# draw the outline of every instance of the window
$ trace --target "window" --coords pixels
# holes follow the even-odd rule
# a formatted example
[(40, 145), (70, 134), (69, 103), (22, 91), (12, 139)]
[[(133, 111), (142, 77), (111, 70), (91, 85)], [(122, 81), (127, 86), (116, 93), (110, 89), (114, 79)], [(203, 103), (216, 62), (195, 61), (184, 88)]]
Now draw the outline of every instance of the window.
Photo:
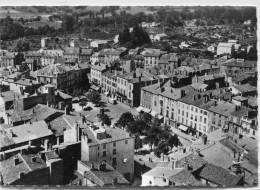
[(195, 114), (195, 121), (197, 121), (197, 116)]
[(116, 154), (116, 149), (113, 149), (113, 154)]
[(180, 114), (180, 109), (178, 109), (178, 114)]
[(125, 140), (125, 144), (128, 144), (128, 140)]
[(113, 166), (116, 166), (117, 164), (116, 158), (113, 158), (112, 163)]
[(106, 151), (103, 151), (103, 157), (107, 156), (106, 155)]
[(166, 179), (163, 179), (164, 182), (166, 182)]
[(206, 132), (206, 126), (204, 126), (203, 131)]
[(182, 122), (184, 125), (184, 118), (182, 118)]
[(99, 147), (98, 145), (98, 149), (99, 151)]
[(253, 130), (253, 134), (255, 137), (255, 130)]
[(115, 141), (113, 144), (113, 147), (117, 146), (116, 145)]
[(186, 117), (188, 117), (188, 112), (186, 112)]
[(149, 181), (150, 186), (152, 183), (152, 181)]
[(154, 106), (158, 105), (157, 104), (156, 100), (155, 102), (154, 100)]
[(106, 149), (106, 144), (103, 144), (103, 149)]
[(206, 124), (207, 123), (207, 119), (205, 117), (204, 119), (204, 123)]
[(195, 110), (196, 114), (198, 111), (197, 107)]
[(184, 116), (184, 111), (182, 111), (182, 116)]
[(190, 124), (191, 128), (193, 126), (193, 122), (191, 120)]
[(193, 114), (191, 114), (191, 119), (193, 119)]
[(98, 152), (98, 156), (99, 158), (99, 154)]
[(202, 116), (200, 116), (200, 122), (202, 122)]
[(191, 105), (191, 111), (193, 111), (193, 107)]

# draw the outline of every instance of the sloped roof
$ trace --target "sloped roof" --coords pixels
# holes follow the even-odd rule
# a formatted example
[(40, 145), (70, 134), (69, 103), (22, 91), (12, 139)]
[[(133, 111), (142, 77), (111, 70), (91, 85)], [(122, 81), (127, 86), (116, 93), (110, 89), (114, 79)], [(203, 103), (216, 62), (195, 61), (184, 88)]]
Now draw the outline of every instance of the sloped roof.
[(11, 128), (4, 130), (9, 134), (11, 130), (15, 136), (11, 137), (16, 144), (22, 143), (25, 142), (32, 140), (41, 138), (52, 135), (53, 134), (51, 130), (49, 130), (47, 124), (44, 122), (46, 121), (39, 121), (31, 124), (27, 124), (21, 125)]
[(84, 176), (85, 177), (96, 184), (100, 186), (108, 185), (112, 185), (114, 181), (115, 177), (117, 180), (117, 184), (114, 185), (118, 185), (119, 184), (124, 185), (128, 185), (129, 183), (119, 172), (112, 167), (106, 163), (106, 169), (103, 171), (98, 169), (98, 165), (101, 163), (95, 162), (83, 161), (79, 161), (90, 168), (92, 163), (94, 167), (95, 168), (91, 170), (86, 172)]
[(237, 185), (242, 178), (242, 176), (240, 175), (231, 174), (230, 171), (221, 167), (208, 163), (208, 164), (203, 167), (199, 174), (199, 176), (209, 181), (222, 186), (233, 186)]

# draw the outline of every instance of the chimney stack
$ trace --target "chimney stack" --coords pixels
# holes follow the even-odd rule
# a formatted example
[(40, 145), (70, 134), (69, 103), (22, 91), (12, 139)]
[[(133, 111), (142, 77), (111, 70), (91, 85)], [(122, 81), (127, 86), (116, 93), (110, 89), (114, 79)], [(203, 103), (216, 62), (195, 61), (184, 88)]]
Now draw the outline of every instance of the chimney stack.
[(14, 166), (18, 165), (19, 161), (19, 160), (18, 156), (15, 156), (14, 159)]
[(36, 161), (36, 157), (34, 156), (32, 157), (31, 158), (31, 162), (35, 163)]
[(90, 168), (92, 170), (94, 170), (94, 163), (91, 163)]
[(19, 177), (20, 179), (26, 174), (24, 172), (19, 172)]

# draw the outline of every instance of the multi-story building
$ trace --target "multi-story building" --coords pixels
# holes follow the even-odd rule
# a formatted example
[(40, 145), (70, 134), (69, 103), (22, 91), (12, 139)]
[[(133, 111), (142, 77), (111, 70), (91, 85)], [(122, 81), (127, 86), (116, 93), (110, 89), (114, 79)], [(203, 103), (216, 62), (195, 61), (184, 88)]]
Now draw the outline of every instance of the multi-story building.
[(107, 43), (108, 45), (108, 41), (106, 40), (95, 40), (91, 42), (90, 45), (91, 47), (96, 48), (101, 48), (105, 46)]
[(108, 70), (108, 65), (100, 63), (100, 64), (92, 66), (91, 69), (91, 83), (97, 86), (101, 87), (102, 83), (102, 73), (103, 73)]
[(48, 65), (53, 64), (55, 63), (56, 57), (54, 55), (48, 54), (44, 54), (41, 58), (41, 66), (43, 66), (43, 67)]
[(113, 128), (97, 125), (92, 125), (92, 126), (85, 128), (82, 133), (81, 142), (81, 160), (84, 161), (103, 162), (107, 163), (112, 166), (129, 181), (133, 180), (134, 168), (134, 137), (130, 136), (127, 132), (121, 129), (117, 128)]
[(234, 55), (235, 49), (234, 44), (221, 42), (221, 43), (218, 44), (217, 49), (217, 55), (228, 54), (232, 56)]
[(117, 86), (117, 77), (120, 73), (118, 72), (120, 71), (114, 70), (113, 71), (111, 67), (110, 69), (106, 71), (103, 73), (102, 74), (102, 83), (101, 88), (102, 86), (102, 92), (103, 92), (110, 96), (110, 97), (114, 97), (116, 96)]
[(8, 53), (3, 53), (2, 57), (1, 55), (0, 58), (0, 67), (10, 67), (8, 66), (16, 67), (17, 65), (21, 65), (21, 64), (24, 59), (24, 58), (23, 54), (16, 52), (6, 52)]
[(145, 68), (149, 67), (153, 67), (158, 66), (160, 57), (161, 57), (161, 53), (148, 53), (144, 55), (145, 62), (144, 66)]
[(51, 64), (35, 72), (37, 80), (39, 83), (48, 84), (53, 84), (58, 89), (63, 91), (67, 90), (66, 91), (77, 88), (78, 86), (87, 80), (87, 76), (85, 72), (86, 68), (81, 68), (80, 65), (77, 65), (69, 67), (59, 64)]
[(42, 68), (42, 60), (41, 60), (43, 55), (44, 55), (43, 53), (35, 52), (27, 52), (26, 54), (25, 52), (25, 56), (24, 54), (25, 59), (30, 59), (35, 61), (36, 63), (36, 68), (38, 69)]
[(161, 82), (169, 80), (169, 77), (168, 77), (164, 75), (154, 75), (148, 72), (143, 69), (137, 69), (137, 70), (130, 73), (124, 73), (118, 76), (117, 79), (117, 99), (121, 102), (125, 103), (131, 106), (135, 107), (140, 105), (141, 88), (147, 86), (157, 83), (158, 83), (159, 80)]
[(226, 72), (228, 74), (239, 74), (247, 72), (255, 72), (257, 69), (257, 62), (255, 61), (250, 61), (242, 59), (229, 59), (221, 65), (221, 68), (222, 72)]
[(82, 63), (90, 61), (90, 59), (93, 53), (93, 50), (92, 49), (88, 49), (82, 48), (81, 50), (79, 59)]
[(65, 58), (65, 60), (69, 60), (76, 59), (78, 62), (80, 59), (80, 48), (74, 47), (65, 47), (64, 49), (63, 58)]

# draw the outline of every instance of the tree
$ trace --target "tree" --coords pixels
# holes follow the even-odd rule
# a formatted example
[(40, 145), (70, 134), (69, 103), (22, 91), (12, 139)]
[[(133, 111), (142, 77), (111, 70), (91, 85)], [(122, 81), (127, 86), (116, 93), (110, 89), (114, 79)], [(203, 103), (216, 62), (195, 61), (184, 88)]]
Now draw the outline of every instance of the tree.
[(16, 45), (16, 51), (18, 52), (22, 52), (30, 50), (30, 43), (25, 41), (19, 40)]
[(64, 15), (62, 19), (62, 23), (61, 28), (62, 26), (63, 30), (68, 31), (73, 31), (75, 23), (75, 20), (73, 16), (71, 15)]
[(86, 101), (85, 100), (81, 100), (79, 104), (82, 108), (83, 111), (83, 107), (86, 106)]
[(143, 112), (139, 114), (138, 119), (144, 121), (147, 125), (151, 125), (152, 119), (153, 118), (151, 114), (144, 112)]
[(171, 151), (173, 147), (176, 147), (181, 146), (181, 143), (177, 135), (176, 134), (172, 136), (171, 134), (169, 138), (168, 137), (168, 142), (166, 143), (170, 146), (168, 147), (171, 147)]
[(137, 133), (135, 136), (135, 142), (134, 149), (137, 150), (143, 147), (143, 143), (141, 138), (140, 140), (140, 134)]
[(126, 127), (127, 131), (131, 134), (137, 134), (137, 133), (141, 134), (145, 134), (146, 132), (150, 127), (142, 120), (136, 120), (134, 121), (129, 123)]
[(99, 114), (98, 116), (102, 123), (107, 125), (110, 126), (111, 124), (111, 120), (107, 114)]
[(95, 91), (90, 91), (92, 92), (89, 92), (86, 94), (86, 98), (90, 101), (97, 105), (99, 105), (101, 98), (101, 97), (99, 93)]
[(150, 146), (151, 151), (153, 150), (153, 146), (157, 146), (160, 141), (160, 138), (163, 131), (162, 130), (161, 126), (155, 125), (153, 125), (147, 133), (147, 135), (144, 139), (144, 143), (149, 144)]
[(131, 112), (126, 112), (122, 114), (117, 122), (117, 125), (121, 128), (125, 129), (125, 127), (129, 125), (133, 122), (134, 122), (134, 118)]

